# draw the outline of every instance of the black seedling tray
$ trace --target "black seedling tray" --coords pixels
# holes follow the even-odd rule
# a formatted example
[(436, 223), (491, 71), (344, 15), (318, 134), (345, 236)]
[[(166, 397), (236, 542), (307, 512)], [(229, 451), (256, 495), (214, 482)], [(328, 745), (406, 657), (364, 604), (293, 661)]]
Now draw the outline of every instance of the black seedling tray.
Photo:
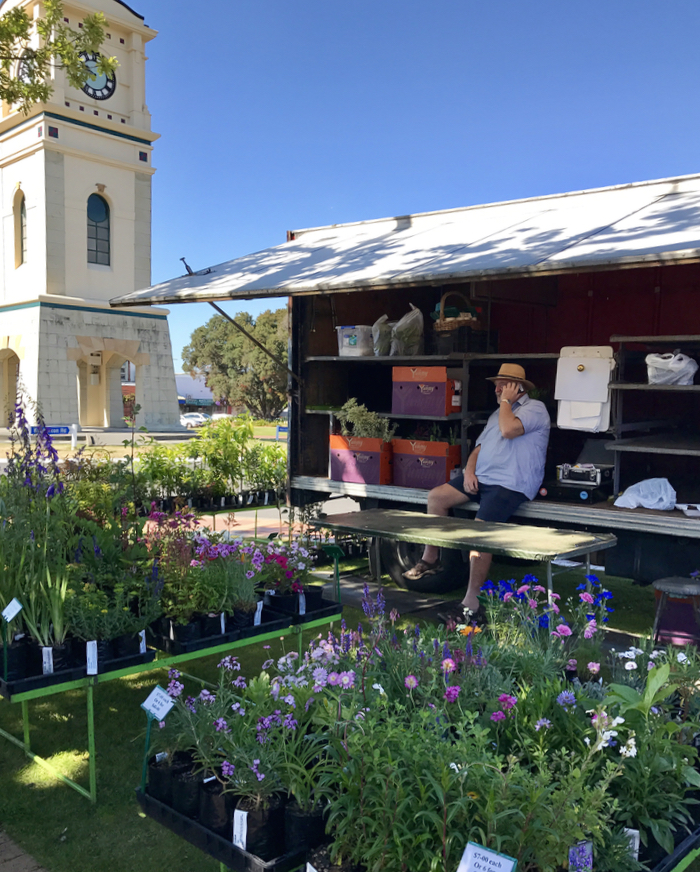
[(244, 639), (252, 638), (258, 635), (288, 628), (292, 622), (292, 615), (280, 613), (265, 604), (262, 610), (260, 626), (250, 626), (239, 631), (240, 633), (239, 638)]
[(175, 811), (170, 807), (154, 799), (139, 789), (136, 792), (137, 800), (145, 814), (235, 872), (291, 872), (305, 869), (305, 852), (284, 855), (269, 861), (264, 861), (256, 856), (236, 847), (233, 843), (211, 831), (195, 821)]
[(700, 827), (698, 827), (677, 846), (672, 854), (668, 855), (655, 866), (650, 872), (673, 872), (682, 861), (694, 850), (700, 846)]
[(212, 636), (204, 637), (189, 641), (172, 640), (168, 637), (162, 634), (157, 634), (151, 637), (151, 643), (161, 650), (171, 655), (178, 655), (202, 650), (235, 641), (240, 638), (240, 630), (233, 630), (222, 634), (220, 633)]
[(290, 616), (294, 624), (303, 624), (318, 619), (329, 617), (342, 613), (342, 606), (340, 603), (323, 598), (322, 601), (322, 607), (309, 611), (304, 615), (295, 614)]

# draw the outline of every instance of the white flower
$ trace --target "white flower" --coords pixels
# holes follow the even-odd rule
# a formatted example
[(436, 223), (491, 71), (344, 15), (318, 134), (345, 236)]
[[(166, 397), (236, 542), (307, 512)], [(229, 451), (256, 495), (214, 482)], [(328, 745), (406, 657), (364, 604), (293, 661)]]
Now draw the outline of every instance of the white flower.
[(636, 743), (633, 735), (628, 740), (626, 744), (620, 748), (620, 752), (621, 756), (626, 757), (636, 757), (637, 753)]
[(638, 667), (636, 662), (629, 660), (625, 665), (625, 670), (629, 671), (636, 670)]
[(449, 768), (454, 770), (457, 773), (459, 773), (459, 768), (457, 764), (453, 762), (449, 764)]
[(634, 652), (636, 656), (640, 656), (644, 654), (645, 652), (641, 649), (633, 647), (629, 649)]
[(660, 650), (655, 650), (653, 651), (652, 651), (650, 655), (649, 655), (651, 659), (655, 659), (663, 655), (664, 652)]
[(584, 736), (584, 741), (587, 746), (590, 746), (590, 738), (586, 736), (585, 738)]
[(688, 658), (687, 655), (680, 651), (677, 655), (677, 662), (680, 664), (684, 664), (688, 662)]
[(636, 655), (635, 653), (635, 649), (631, 649), (625, 652), (621, 652), (617, 655), (619, 659), (634, 659)]
[(384, 689), (381, 684), (377, 683), (376, 683), (372, 685), (372, 688), (376, 690), (381, 694), (379, 695), (386, 695)]
[(613, 719), (612, 726), (613, 727), (619, 726), (625, 722), (624, 718), (618, 716)]
[(655, 668), (655, 664), (652, 660), (648, 661), (647, 667), (648, 671), (651, 671), (651, 669)]

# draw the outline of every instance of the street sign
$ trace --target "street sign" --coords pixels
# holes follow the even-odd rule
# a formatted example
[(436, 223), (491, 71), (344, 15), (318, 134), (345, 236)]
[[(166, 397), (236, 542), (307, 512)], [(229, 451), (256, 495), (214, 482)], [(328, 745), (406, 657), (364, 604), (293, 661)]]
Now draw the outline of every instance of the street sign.
[[(60, 435), (70, 435), (70, 426), (47, 426), (42, 429), (51, 436)], [(30, 431), (31, 435), (35, 435), (40, 432), (40, 428), (36, 426), (31, 426)]]

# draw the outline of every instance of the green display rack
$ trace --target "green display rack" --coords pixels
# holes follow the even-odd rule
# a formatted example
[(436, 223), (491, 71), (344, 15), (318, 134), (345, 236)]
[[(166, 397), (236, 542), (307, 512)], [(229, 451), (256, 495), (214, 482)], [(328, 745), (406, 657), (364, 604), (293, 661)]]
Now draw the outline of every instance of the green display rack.
[[(339, 604), (337, 613), (300, 624), (292, 624), (288, 627), (261, 633), (257, 635), (186, 653), (170, 656), (159, 657), (158, 653), (155, 660), (122, 669), (69, 681), (15, 694), (5, 699), (9, 704), (20, 703), (22, 712), (23, 740), (0, 728), (0, 735), (24, 751), (26, 756), (93, 803), (97, 803), (97, 787), (95, 731), (94, 722), (94, 690), (97, 685), (146, 671), (169, 668), (205, 656), (221, 654), (262, 642), (292, 635), (299, 635), (299, 652), (303, 654), (303, 630), (316, 630), (320, 626), (330, 625), (342, 617), (342, 610)], [(86, 688), (89, 789), (83, 787), (62, 773), (48, 761), (37, 755), (31, 750), (29, 712), (29, 701), (82, 688)]]

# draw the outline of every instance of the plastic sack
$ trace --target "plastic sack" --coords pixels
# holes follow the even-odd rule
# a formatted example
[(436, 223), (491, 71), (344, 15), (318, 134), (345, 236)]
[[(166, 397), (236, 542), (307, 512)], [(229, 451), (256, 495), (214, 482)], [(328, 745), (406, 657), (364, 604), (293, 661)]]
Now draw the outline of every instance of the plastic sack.
[(645, 359), (647, 365), (648, 379), (649, 384), (666, 384), (689, 385), (693, 384), (693, 377), (698, 368), (697, 362), (689, 356), (676, 352), (663, 354), (655, 353), (648, 354)]
[(676, 492), (667, 478), (653, 478), (640, 481), (626, 489), (623, 494), (616, 499), (614, 503), (616, 507), (636, 508), (640, 507), (661, 510), (674, 510), (676, 503)]
[(411, 311), (402, 317), (392, 329), (390, 356), (408, 356), (420, 353), (423, 340), (424, 321), (422, 312), (410, 303)]
[(376, 321), (372, 327), (373, 348), (375, 356), (389, 356), (390, 352), (392, 335), (392, 330), (397, 322), (388, 322), (388, 315), (383, 315)]

